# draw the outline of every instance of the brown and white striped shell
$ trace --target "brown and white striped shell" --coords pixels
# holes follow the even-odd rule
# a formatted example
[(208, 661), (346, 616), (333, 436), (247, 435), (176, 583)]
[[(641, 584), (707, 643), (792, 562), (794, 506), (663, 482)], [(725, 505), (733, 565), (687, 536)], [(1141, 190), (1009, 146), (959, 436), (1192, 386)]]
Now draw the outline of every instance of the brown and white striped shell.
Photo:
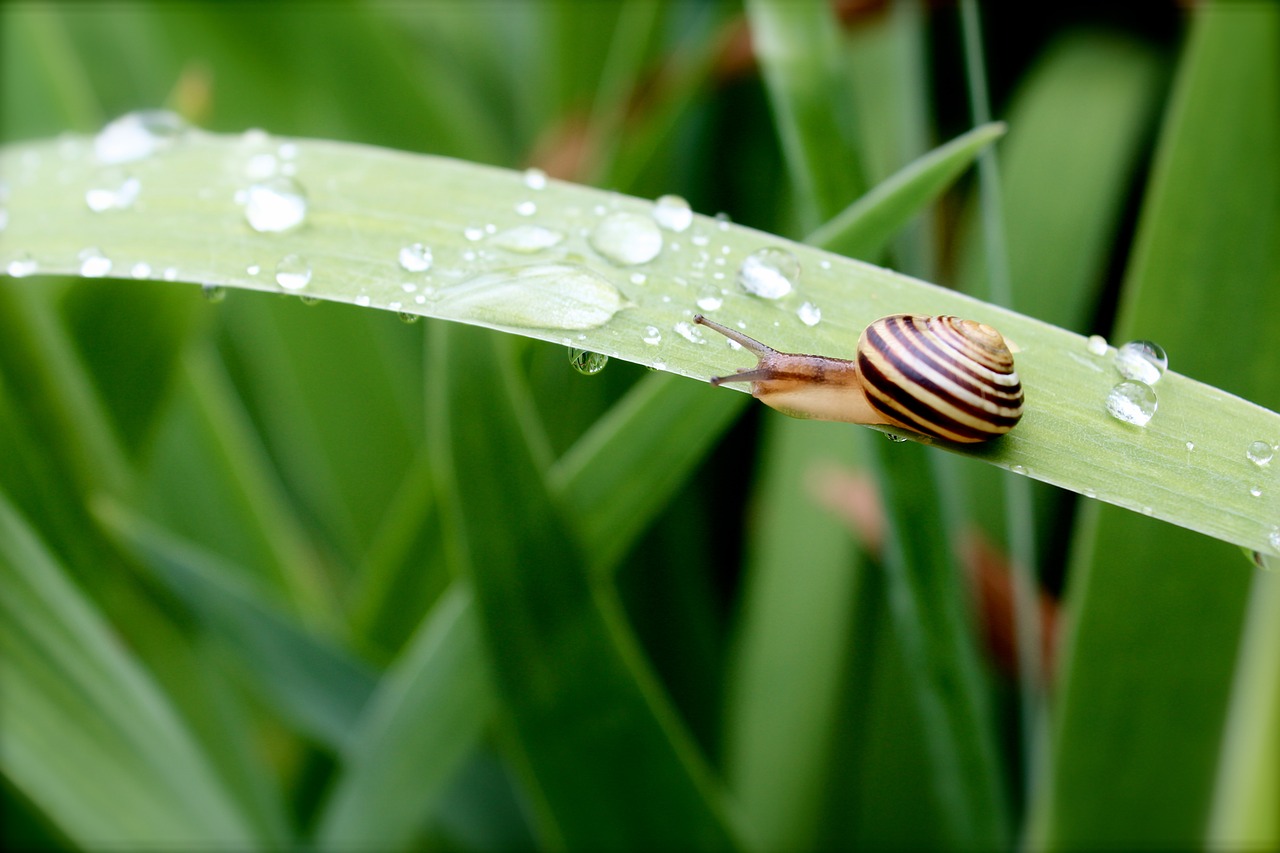
[(751, 382), (753, 395), (770, 406), (794, 416), (868, 424), (888, 424), (946, 441), (969, 443), (987, 440), (1008, 432), (1021, 419), (1024, 395), (1007, 343), (996, 329), (981, 323), (949, 316), (936, 317), (902, 314), (880, 318), (862, 332), (854, 360), (779, 352), (733, 329), (698, 316), (694, 320), (741, 344), (758, 358), (757, 366), (729, 376), (712, 378), (712, 383)]

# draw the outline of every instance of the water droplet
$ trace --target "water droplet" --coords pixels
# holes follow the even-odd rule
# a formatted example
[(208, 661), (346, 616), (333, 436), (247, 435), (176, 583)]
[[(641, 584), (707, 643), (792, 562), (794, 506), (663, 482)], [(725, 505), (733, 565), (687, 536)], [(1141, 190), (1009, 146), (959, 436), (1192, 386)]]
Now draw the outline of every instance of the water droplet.
[(647, 276), (641, 272), (634, 272), (630, 277), (631, 284), (642, 285), (647, 282)]
[(1256, 484), (1251, 486), (1249, 490), (1250, 495), (1254, 497), (1259, 497), (1263, 494), (1263, 490), (1261, 486)]
[(1089, 353), (1096, 356), (1104, 356), (1108, 350), (1108, 345), (1107, 341), (1103, 336), (1094, 334), (1090, 336), (1087, 341), (1087, 348)]
[(1264, 441), (1259, 440), (1251, 442), (1246, 451), (1247, 458), (1256, 465), (1261, 466), (1266, 466), (1272, 459), (1274, 455), (1274, 449), (1272, 445)]
[(546, 173), (542, 169), (536, 168), (527, 168), (523, 174), (523, 181), (525, 186), (533, 190), (541, 190), (546, 187), (548, 178)]
[(650, 325), (646, 327), (642, 340), (645, 344), (652, 345), (657, 345), (661, 343), (662, 338), (661, 331), (655, 326)]
[(622, 296), (615, 286), (601, 275), (585, 267), (567, 264), (536, 264), (481, 273), (441, 293), (441, 314), (493, 324), (525, 328), (548, 328), (579, 330), (595, 328), (607, 323), (623, 305)]
[(822, 313), (819, 307), (810, 302), (806, 301), (801, 305), (797, 311), (797, 315), (804, 324), (811, 327), (818, 325), (821, 321)]
[(320, 304), (321, 300), (317, 297), (303, 294), (298, 296), (298, 301), (305, 306), (312, 307)]
[(107, 124), (94, 138), (94, 154), (101, 163), (117, 164), (142, 160), (173, 143), (187, 130), (187, 123), (175, 113), (161, 110), (149, 110), (129, 113)]
[(290, 161), (296, 159), (298, 152), (298, 147), (296, 143), (290, 142), (282, 142), (277, 150), (278, 156), (283, 160)]
[(1025, 466), (1019, 464), (1015, 464), (1010, 469), (1013, 473), (1021, 475), (1027, 475), (1027, 470)]
[(882, 434), (890, 441), (896, 443), (902, 443), (908, 441), (906, 437), (886, 432)]
[(531, 254), (551, 248), (563, 241), (564, 237), (562, 233), (541, 226), (531, 225), (521, 225), (498, 233), (489, 239), (489, 244), (508, 250), (524, 254)]
[(1167, 357), (1164, 351), (1159, 345), (1152, 342), (1139, 340), (1126, 343), (1117, 350), (1114, 363), (1117, 369), (1125, 378), (1152, 385), (1159, 381), (1168, 365)]
[(203, 298), (210, 303), (219, 303), (225, 300), (226, 296), (226, 289), (220, 285), (210, 284), (204, 284), (201, 286)]
[(256, 264), (250, 264), (246, 269), (247, 274), (251, 276), (257, 276), (261, 271), (261, 265), (254, 263)]
[(537, 211), (537, 206), (535, 202), (529, 200), (525, 200), (515, 204), (515, 212), (521, 216), (533, 216)]
[(699, 344), (705, 344), (705, 340), (702, 335), (700, 328), (686, 321), (680, 321), (675, 324), (673, 328), (680, 336), (692, 343)]
[(166, 267), (162, 274), (163, 279), (167, 281), (176, 281), (178, 277), (178, 271), (176, 267)]
[(112, 261), (103, 254), (101, 250), (96, 247), (88, 247), (77, 253), (80, 261), (80, 275), (87, 277), (103, 277), (109, 274), (112, 268)]
[(463, 235), (465, 239), (471, 242), (477, 242), (483, 239), (485, 235), (485, 231), (483, 227), (479, 226), (469, 226), (464, 229)]
[(689, 228), (693, 220), (693, 214), (688, 202), (680, 196), (668, 194), (658, 198), (652, 211), (653, 219), (664, 229), (678, 233), (685, 231)]
[(312, 270), (305, 258), (297, 254), (289, 254), (280, 260), (275, 269), (275, 280), (284, 289), (294, 291), (304, 288), (311, 281)]
[(366, 294), (360, 294), (355, 297), (354, 302), (357, 306), (366, 307), (371, 306), (371, 298)]
[(569, 347), (568, 350), (570, 363), (577, 372), (589, 376), (600, 373), (606, 366), (609, 360), (609, 356), (579, 348)]
[(663, 240), (660, 230), (652, 218), (633, 213), (619, 212), (608, 216), (599, 222), (589, 237), (590, 245), (605, 259), (618, 266), (630, 266), (647, 263), (657, 257), (662, 250)]
[(768, 299), (779, 299), (787, 295), (798, 282), (800, 274), (800, 264), (795, 255), (786, 249), (771, 247), (767, 247), (756, 251), (746, 257), (738, 270), (738, 283), (746, 292)]
[(396, 313), (398, 317), (404, 324), (413, 324), (417, 322), (421, 319), (421, 315), (415, 314), (404, 311), (400, 311)]
[(152, 270), (151, 264), (141, 261), (134, 264), (131, 269), (131, 275), (136, 279), (145, 279), (151, 276)]
[(723, 305), (723, 297), (720, 289), (714, 286), (708, 285), (701, 290), (695, 304), (702, 310), (710, 312), (718, 310)]
[(1280, 527), (1273, 528), (1268, 537), (1268, 543), (1276, 550), (1280, 551)]
[(422, 272), (427, 270), (432, 266), (433, 256), (431, 248), (420, 242), (416, 242), (400, 248), (398, 255), (398, 260), (401, 267), (410, 272)]
[(38, 262), (29, 254), (25, 253), (10, 262), (7, 267), (7, 271), (10, 276), (16, 278), (22, 278), (35, 274), (38, 270)]
[(96, 185), (85, 192), (85, 201), (90, 210), (96, 213), (130, 208), (137, 197), (141, 187), (140, 181), (134, 177), (117, 174), (103, 175)]
[(245, 176), (254, 181), (263, 181), (274, 177), (280, 173), (280, 165), (275, 155), (271, 153), (262, 152), (250, 156), (245, 162), (243, 171)]
[(1187, 451), (1190, 452), (1194, 451), (1195, 447), (1195, 443), (1191, 441), (1186, 441), (1185, 446)]
[(307, 214), (307, 200), (304, 190), (296, 180), (282, 175), (250, 186), (245, 196), (245, 216), (250, 226), (256, 231), (266, 233), (280, 233), (295, 229), (303, 223)]
[(1155, 392), (1148, 384), (1135, 381), (1127, 381), (1118, 384), (1111, 390), (1106, 399), (1106, 408), (1114, 418), (1137, 426), (1145, 426), (1151, 419), (1157, 408), (1157, 401)]

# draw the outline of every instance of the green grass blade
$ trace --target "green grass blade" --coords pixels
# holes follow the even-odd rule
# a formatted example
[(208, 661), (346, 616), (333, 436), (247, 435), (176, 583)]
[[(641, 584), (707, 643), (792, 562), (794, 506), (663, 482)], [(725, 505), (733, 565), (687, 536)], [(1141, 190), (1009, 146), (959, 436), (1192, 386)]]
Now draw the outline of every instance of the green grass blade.
[(653, 848), (735, 848), (708, 770), (647, 667), (629, 631), (614, 593), (590, 577), (544, 489), (506, 397), (498, 340), (465, 328), (433, 336), (431, 428), (441, 475), (442, 506), (448, 507), (453, 559), (471, 581), (490, 667), (520, 768), (526, 778), (545, 841), (551, 846)]
[[(1130, 844), (1199, 848), (1205, 841), (1249, 580), (1249, 567), (1234, 548), (1104, 507), (1092, 507), (1083, 521), (1070, 588), (1075, 628), (1069, 636), (1055, 739), (1056, 766), (1040, 826), (1050, 847)], [(1195, 17), (1164, 126), (1126, 288), (1120, 325), (1126, 334), (1162, 341), (1174, 363), (1273, 406), (1280, 405), (1280, 216), (1280, 78), (1280, 6), (1220, 4), (1201, 7)], [(1250, 440), (1280, 441), (1275, 424), (1243, 421), (1235, 426), (1229, 459), (1233, 478), (1273, 533), (1280, 522), (1280, 480), (1274, 467), (1258, 467), (1244, 453)], [(1187, 431), (1183, 464), (1201, 466), (1202, 433)], [(1261, 743), (1271, 722), (1255, 719), (1254, 743)]]
[(976, 128), (924, 155), (873, 188), (807, 237), (805, 243), (857, 258), (875, 257), (889, 240), (924, 207), (938, 197), (974, 160), (983, 149), (1004, 134), (1006, 127), (1003, 123), (990, 123)]
[(346, 748), (355, 724), (377, 681), (372, 671), (342, 650), (305, 630), (272, 602), (270, 593), (249, 583), (243, 572), (116, 505), (101, 504), (98, 515), (157, 580), (183, 600), (207, 629), (230, 649), (236, 667), (264, 701), (295, 726), (338, 752)]
[[(651, 204), (553, 181), (542, 191), (527, 188), (518, 174), (447, 160), (335, 143), (298, 141), (292, 152), (311, 197), (308, 224), (292, 234), (258, 234), (249, 229), (234, 201), (249, 150), (261, 151), (257, 141), (192, 133), (169, 150), (131, 167), (144, 186), (135, 209), (95, 215), (84, 207), (84, 190), (95, 182), (96, 166), (74, 143), (8, 146), (0, 154), (0, 169), (11, 176), (10, 222), (0, 246), (0, 270), (31, 257), (43, 271), (80, 272), (79, 251), (100, 246), (123, 271), (146, 259), (152, 272), (212, 284), (280, 292), (273, 275), (277, 263), (292, 253), (310, 260), (309, 295), (487, 325), (587, 349), (703, 379), (746, 365), (748, 358), (687, 327), (702, 288), (715, 288), (724, 304), (713, 316), (737, 323), (779, 349), (849, 355), (861, 329), (879, 315), (901, 311), (968, 316), (994, 325), (1019, 347), (1018, 365), (1028, 396), (1028, 414), (1011, 436), (979, 448), (949, 448), (1059, 485), (1254, 549), (1275, 552), (1268, 539), (1280, 511), (1280, 488), (1251, 496), (1249, 470), (1240, 468), (1241, 436), (1280, 433), (1280, 416), (1178, 374), (1168, 373), (1159, 386), (1160, 412), (1144, 430), (1111, 419), (1102, 404), (1116, 377), (1106, 359), (1090, 355), (1081, 336), (879, 268), (699, 216), (686, 234), (666, 234), (663, 252), (639, 269), (614, 265), (593, 250), (588, 238), (601, 219), (596, 208), (650, 215)], [(733, 272), (747, 254), (769, 244), (784, 247), (798, 257), (803, 271), (797, 300), (780, 304), (752, 296), (731, 285)], [(496, 247), (486, 225), (499, 234), (529, 222), (515, 206), (536, 199), (538, 224), (565, 237), (562, 242), (533, 256)], [(406, 271), (396, 261), (400, 248), (419, 239), (434, 248), (434, 266), (423, 275)], [(821, 323), (809, 328), (792, 312), (805, 300), (824, 311)], [(726, 263), (699, 258), (703, 239)], [(1187, 466), (1185, 442), (1195, 441), (1197, 465)]]
[(4, 498), (0, 498), (0, 643), (6, 663), (2, 670), (5, 726), (0, 727), (0, 764), (6, 777), (66, 835), (84, 848), (115, 847), (254, 847), (260, 840), (228, 790), (221, 784), (195, 739), (147, 673), (121, 648), (111, 630)]
[(342, 770), (320, 817), (315, 841), (319, 850), (366, 849), (403, 849), (425, 825), (444, 789), (462, 762), (479, 743), (492, 711), (492, 695), (482, 656), (478, 626), (471, 597), (463, 582), (456, 582), (437, 603), (400, 656), (388, 670), (352, 732)]

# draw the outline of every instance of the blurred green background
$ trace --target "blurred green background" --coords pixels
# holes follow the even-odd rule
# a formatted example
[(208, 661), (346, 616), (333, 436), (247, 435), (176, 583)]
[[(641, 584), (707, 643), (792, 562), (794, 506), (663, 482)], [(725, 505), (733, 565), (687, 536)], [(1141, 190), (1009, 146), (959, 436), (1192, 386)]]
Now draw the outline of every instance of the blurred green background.
[[(562, 347), (346, 306), (243, 293), (208, 302), (189, 284), (0, 279), (0, 764), (5, 847), (217, 849), (799, 849), (1188, 848), (1280, 845), (1280, 786), (1272, 757), (1280, 746), (1280, 582), (1227, 544), (850, 426), (789, 421), (726, 393), (620, 362), (589, 378), (572, 371)], [(1010, 125), (986, 181), (966, 177), (872, 260), (1083, 333), (1161, 341), (1178, 370), (1273, 409), (1280, 406), (1280, 20), (1274, 3), (1017, 8), (918, 3), (434, 2), (9, 4), (0, 6), (0, 132), (6, 142), (93, 131), (127, 111), (167, 107), (207, 130), (347, 140), (547, 173), (646, 198), (678, 192), (699, 211), (798, 238), (896, 170), (977, 123), (965, 63), (985, 67), (992, 114)]]

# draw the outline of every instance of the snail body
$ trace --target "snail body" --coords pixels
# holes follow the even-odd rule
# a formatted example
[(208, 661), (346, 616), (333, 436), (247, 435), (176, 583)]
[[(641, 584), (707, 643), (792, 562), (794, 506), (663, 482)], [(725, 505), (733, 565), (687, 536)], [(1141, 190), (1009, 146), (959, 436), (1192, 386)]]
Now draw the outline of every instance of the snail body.
[(751, 382), (752, 394), (766, 404), (791, 416), (863, 424), (887, 424), (931, 437), (959, 443), (981, 442), (1009, 432), (1022, 416), (1023, 393), (1008, 345), (998, 330), (984, 324), (954, 317), (900, 314), (881, 318), (866, 328), (860, 337), (854, 359), (780, 352), (736, 330), (696, 315), (693, 320), (735, 341), (757, 357), (757, 365), (728, 376), (712, 378), (710, 383)]

